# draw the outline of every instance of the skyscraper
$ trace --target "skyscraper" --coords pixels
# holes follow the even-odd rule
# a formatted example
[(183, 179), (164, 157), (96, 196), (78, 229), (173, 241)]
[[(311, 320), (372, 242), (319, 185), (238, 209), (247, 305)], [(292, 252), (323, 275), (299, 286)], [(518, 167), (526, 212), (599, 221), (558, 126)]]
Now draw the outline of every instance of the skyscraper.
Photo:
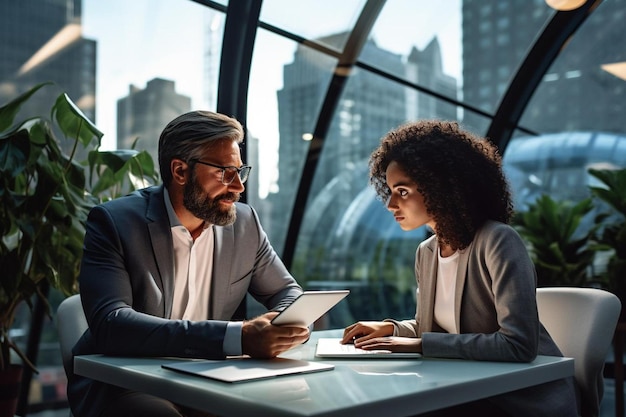
[[(441, 48), (437, 36), (433, 38), (423, 50), (413, 47), (407, 59), (406, 68), (407, 79), (419, 85), (424, 86), (446, 97), (457, 98), (457, 80), (443, 72)], [(407, 90), (407, 120), (414, 120), (428, 118), (435, 118), (449, 120), (457, 120), (456, 106), (433, 96)]]
[[(403, 87), (367, 71), (354, 69), (348, 80), (337, 106), (336, 117), (330, 126), (310, 191), (310, 200), (318, 198), (320, 193), (332, 183), (336, 183), (341, 175), (341, 184), (337, 184), (343, 191), (334, 191), (334, 206), (339, 212), (341, 207), (347, 207), (355, 196), (366, 183), (364, 177), (352, 175), (354, 168), (363, 164), (381, 137), (389, 128), (405, 121), (406, 113), (406, 102)], [(276, 247), (282, 248), (288, 224), (285, 220), (285, 213), (289, 213), (299, 184), (299, 177), (309, 145), (302, 137), (313, 132), (316, 118), (332, 74), (329, 70), (334, 63), (321, 62), (320, 57), (305, 46), (298, 46), (293, 62), (284, 67), (283, 88), (278, 92), (280, 145), (279, 150), (279, 172), (278, 185), (281, 197), (272, 201), (274, 218), (270, 222), (270, 233)], [(371, 59), (397, 71), (403, 71), (402, 56), (380, 49), (371, 39), (364, 47), (363, 54), (369, 55)], [(327, 229), (334, 220), (330, 214), (323, 219), (325, 225), (317, 224), (320, 230)], [(336, 44), (329, 37), (345, 37), (345, 32), (321, 39), (322, 44)]]
[[(626, 41), (626, 34), (621, 24), (626, 18), (625, 11), (615, 2), (602, 2), (568, 42), (543, 78), (520, 121), (523, 126), (539, 133), (553, 133), (576, 130), (589, 131), (604, 131), (620, 133), (626, 130), (626, 105), (622, 99), (624, 92), (624, 82), (602, 69), (602, 65), (626, 60), (626, 53), (623, 46)], [(463, 100), (490, 113), (495, 112), (498, 104), (522, 60), (526, 55), (541, 27), (547, 23), (555, 11), (547, 6), (544, 0), (521, 0), (499, 1), (463, 0), (462, 16), (463, 38)], [(463, 122), (472, 125), (480, 125), (479, 116), (468, 114)], [(613, 106), (593, 106), (593, 98), (600, 96)]]
[(146, 150), (157, 164), (158, 160), (158, 142), (160, 134), (168, 122), (182, 114), (191, 110), (191, 98), (177, 93), (175, 89), (175, 82), (159, 78), (149, 80), (144, 90), (131, 85), (127, 96), (118, 100), (117, 105), (117, 149), (130, 149), (137, 138), (138, 140), (137, 150)]
[[(61, 92), (67, 93), (89, 119), (95, 122), (96, 66), (96, 42), (82, 37), (81, 22), (82, 0), (31, 0), (27, 1), (0, 1), (0, 102), (4, 103), (26, 91), (38, 83), (52, 81), (56, 86), (37, 93), (39, 99), (30, 101), (23, 111), (35, 115), (48, 115), (52, 100)], [(72, 144), (60, 144), (67, 152)], [(77, 158), (84, 159), (85, 153), (80, 153)]]
[[(348, 209), (367, 185), (367, 162), (371, 153), (378, 145), (381, 137), (391, 129), (411, 120), (436, 117), (450, 119), (456, 119), (456, 106), (406, 88), (371, 72), (355, 68), (349, 78), (335, 111), (336, 116), (329, 129), (311, 188), (308, 206), (316, 208), (305, 213), (299, 236), (298, 253), (332, 251), (334, 234)], [(299, 175), (310, 143), (302, 140), (304, 134), (313, 132), (313, 123), (326, 90), (331, 74), (315, 53), (301, 45), (296, 51), (293, 62), (284, 67), (284, 88), (278, 92), (280, 140), (279, 155), (279, 198), (272, 199), (273, 218), (268, 221), (271, 237), (276, 247), (282, 248), (288, 224), (284, 213), (289, 213), (299, 182)], [(407, 58), (378, 47), (373, 39), (365, 44), (361, 57), (364, 62), (375, 62), (378, 67), (395, 74), (405, 74), (407, 79), (451, 97), (456, 97), (457, 81), (453, 78), (444, 74), (438, 41), (435, 37), (424, 50), (413, 49)], [(322, 40), (326, 44), (337, 44), (327, 38), (346, 36), (338, 33)], [(353, 219), (356, 225), (360, 219)]]

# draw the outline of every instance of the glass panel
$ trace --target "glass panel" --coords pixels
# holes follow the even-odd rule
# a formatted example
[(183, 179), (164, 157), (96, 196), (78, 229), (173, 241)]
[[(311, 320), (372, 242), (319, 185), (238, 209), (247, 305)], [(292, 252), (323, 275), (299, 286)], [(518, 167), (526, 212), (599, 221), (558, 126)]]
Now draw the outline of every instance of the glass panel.
[(359, 69), (350, 77), (337, 107), (316, 172), (297, 244), (292, 271), (306, 289), (350, 288), (352, 292), (347, 302), (348, 308), (331, 311), (325, 326), (342, 327), (355, 320), (389, 317), (413, 317), (415, 309), (415, 279), (413, 269), (416, 246), (428, 235), (425, 227), (408, 233), (402, 231), (368, 184), (368, 159), (384, 134), (411, 119), (422, 118), (421, 107), (413, 104), (425, 100), (433, 100), (432, 106), (426, 109), (423, 117), (454, 118), (458, 110), (448, 103), (438, 102), (427, 95), (419, 93), (367, 71)]
[(260, 20), (284, 30), (308, 39), (314, 39), (325, 45), (340, 51), (344, 46), (347, 39), (347, 35), (352, 29), (366, 0), (339, 1), (333, 0), (264, 0), (262, 6)]
[[(505, 161), (510, 173), (516, 204), (522, 210), (544, 192), (557, 200), (579, 201), (590, 196), (589, 185), (604, 186), (587, 172), (590, 167), (602, 169), (626, 167), (626, 104), (626, 75), (623, 70), (626, 66), (626, 52), (623, 47), (626, 42), (626, 33), (623, 29), (623, 22), (626, 17), (626, 2), (606, 1), (601, 3), (571, 38), (544, 76), (521, 119), (521, 125), (543, 134), (537, 137), (520, 137), (512, 141), (505, 153)], [(578, 233), (587, 232), (594, 224), (594, 217), (601, 212), (610, 213), (614, 212), (604, 202), (594, 199), (594, 208), (582, 221)], [(591, 275), (607, 270), (607, 252), (601, 252), (596, 255)]]
[(626, 135), (591, 132), (572, 131), (534, 136), (519, 134), (511, 140), (503, 156), (503, 165), (510, 181), (516, 209), (523, 211), (541, 195), (546, 194), (557, 200), (565, 200), (578, 201), (590, 196), (590, 192), (587, 186), (597, 181), (587, 173), (589, 167), (602, 168), (611, 168), (626, 167)]
[[(490, 114), (494, 113), (497, 105), (525, 55), (542, 28), (554, 12), (543, 0), (518, 0), (505, 2), (496, 0), (464, 0), (462, 7), (463, 101)], [(472, 124), (472, 120), (466, 120), (467, 123)]]
[[(366, 48), (359, 58), (362, 62), (381, 69), (413, 83), (424, 86), (438, 93), (456, 100), (462, 84), (461, 21), (461, 0), (438, 2), (426, 0), (389, 0), (385, 4), (372, 30), (371, 38), (376, 47), (399, 56), (407, 64), (393, 67), (384, 65), (386, 61), (373, 54)], [(445, 20), (441, 21), (440, 16), (446, 16)]]
[[(537, 132), (546, 133), (572, 131), (626, 133), (626, 70), (626, 48), (626, 34), (623, 23), (626, 19), (626, 2), (606, 1), (601, 3), (569, 41), (561, 53), (547, 72), (531, 100), (521, 120), (521, 125)], [(622, 67), (621, 78), (619, 72), (614, 71)]]
[[(181, 113), (196, 108), (214, 109), (224, 17), (222, 13), (187, 0), (114, 0), (103, 2), (98, 0), (66, 1), (33, 0), (29, 2), (3, 2), (0, 6), (0, 103), (4, 104), (37, 83), (51, 81), (57, 84), (53, 92), (37, 92), (31, 106), (23, 109), (23, 113), (48, 115), (52, 99), (64, 90), (105, 134), (102, 149), (129, 148), (135, 138), (139, 137), (138, 150), (150, 150), (156, 163), (156, 151), (159, 134), (166, 123)], [(37, 365), (41, 373), (33, 375), (30, 408), (65, 400), (65, 374), (61, 366), (56, 333), (53, 323), (46, 317)], [(23, 347), (30, 324), (30, 310), (24, 305), (12, 331)], [(53, 313), (61, 298), (59, 294), (51, 292), (50, 301)], [(78, 155), (76, 159), (83, 160), (86, 155)]]
[[(149, 150), (156, 163), (158, 137), (165, 124), (178, 115), (193, 109), (215, 109), (218, 72), (224, 23), (224, 14), (190, 1), (144, 0), (129, 2), (121, 0), (105, 3), (94, 0), (86, 0), (85, 5), (84, 32), (86, 37), (96, 40), (98, 45), (97, 68), (97, 124), (104, 133), (103, 147), (130, 148), (132, 141), (139, 137), (138, 148)], [(111, 30), (111, 23), (115, 22), (116, 30)]]
[(485, 136), (491, 123), (492, 123), (492, 119), (466, 109), (463, 109), (458, 112), (463, 114), (461, 118), (463, 127), (464, 128), (480, 136)]
[[(598, 169), (626, 168), (626, 135), (586, 131), (571, 131), (567, 132), (545, 134), (537, 136), (516, 135), (509, 144), (503, 157), (503, 165), (510, 182), (515, 208), (518, 212), (524, 212), (539, 196), (546, 195), (557, 201), (566, 201), (577, 202), (591, 196), (589, 185), (605, 187), (599, 180), (589, 174), (588, 169), (592, 167)], [(615, 213), (604, 201), (594, 198), (592, 210), (584, 216), (576, 231), (576, 236), (581, 238), (596, 225), (596, 216), (601, 213)], [(589, 269), (590, 277), (596, 277), (607, 269), (608, 252), (600, 252), (595, 255), (593, 266)], [(610, 220), (605, 220), (606, 224), (610, 224)]]
[[(0, 6), (0, 103), (5, 103), (40, 83), (50, 81), (56, 83), (40, 91), (22, 109), (23, 117), (31, 117), (35, 115), (48, 115), (56, 97), (62, 92), (66, 92), (89, 118), (95, 119), (95, 84), (96, 42), (84, 36), (81, 30), (81, 1), (54, 2), (38, 0), (26, 4), (22, 2), (3, 2)], [(62, 148), (69, 152), (72, 144), (61, 143)], [(87, 154), (79, 151), (79, 158)]]
[(289, 221), (309, 144), (306, 139), (314, 130), (320, 108), (336, 65), (336, 60), (308, 48), (260, 29), (257, 35), (252, 65), (248, 101), (248, 163), (255, 166), (247, 185), (249, 203), (257, 209), (263, 225), (276, 251), (281, 254), (285, 240)]

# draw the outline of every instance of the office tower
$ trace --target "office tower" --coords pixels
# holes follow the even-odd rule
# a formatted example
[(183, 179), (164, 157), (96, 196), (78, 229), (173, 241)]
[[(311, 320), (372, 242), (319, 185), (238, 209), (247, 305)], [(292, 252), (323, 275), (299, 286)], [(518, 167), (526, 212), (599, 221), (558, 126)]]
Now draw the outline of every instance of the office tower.
[(159, 78), (149, 80), (144, 90), (130, 84), (128, 96), (117, 100), (117, 149), (131, 149), (135, 140), (138, 140), (136, 149), (145, 150), (151, 155), (156, 165), (158, 165), (158, 140), (163, 129), (170, 121), (182, 114), (191, 110), (191, 98), (177, 93), (175, 89), (175, 82)]
[[(349, 78), (336, 109), (315, 174), (307, 206), (316, 208), (306, 211), (300, 231), (296, 258), (307, 259), (308, 276), (332, 274), (336, 278), (349, 269), (352, 262), (357, 269), (373, 260), (364, 258), (372, 251), (357, 249), (364, 245), (374, 248), (376, 241), (365, 242), (358, 236), (367, 236), (368, 225), (384, 208), (372, 193), (363, 193), (368, 187), (368, 160), (371, 153), (378, 145), (381, 137), (391, 129), (411, 120), (436, 117), (456, 120), (456, 108), (448, 103), (409, 89), (364, 70), (355, 68)], [(312, 121), (317, 113), (330, 76), (320, 68), (320, 58), (304, 46), (297, 49), (293, 62), (284, 67), (284, 88), (278, 92), (280, 122), (279, 179), (280, 198), (273, 198), (271, 230), (273, 240), (281, 249), (288, 224), (284, 213), (291, 213), (291, 205), (299, 184), (299, 176), (309, 143), (301, 139), (304, 133), (313, 131)], [(378, 47), (372, 39), (367, 42), (362, 52), (362, 61), (376, 63), (377, 67), (394, 74), (405, 74), (406, 79), (450, 97), (456, 97), (457, 81), (443, 73), (441, 52), (438, 41), (435, 37), (423, 51), (413, 48), (409, 56), (405, 58)], [(316, 256), (325, 258), (321, 265), (326, 270), (314, 272)], [(326, 39), (325, 44), (338, 44)], [(370, 203), (376, 206), (369, 211)]]
[[(67, 93), (89, 119), (95, 123), (95, 110), (96, 42), (82, 37), (81, 22), (82, 0), (30, 0), (26, 1), (0, 1), (0, 103), (5, 103), (39, 83), (50, 81), (55, 83), (54, 87), (37, 93), (38, 100), (32, 100), (23, 109), (24, 114), (47, 115), (55, 97), (62, 92)], [(65, 143), (61, 142), (64, 151), (69, 152), (73, 143)], [(79, 147), (77, 159), (82, 160), (87, 156)]]
[[(521, 61), (525, 56), (539, 30), (547, 20), (552, 10), (541, 0), (486, 1), (478, 0), (463, 0), (462, 11), (463, 77), (463, 101), (489, 113), (494, 112), (499, 102)], [(485, 126), (482, 117), (466, 112), (464, 119), (465, 124), (471, 126)], [(477, 132), (484, 135), (485, 131), (477, 130)]]
[[(520, 122), (523, 126), (539, 133), (554, 133), (577, 130), (586, 131), (592, 130), (619, 133), (626, 130), (626, 106), (621, 98), (624, 93), (624, 81), (603, 70), (599, 64), (607, 64), (626, 60), (626, 53), (621, 46), (626, 42), (626, 34), (621, 23), (626, 17), (624, 10), (615, 2), (604, 2), (594, 11), (568, 43), (544, 76), (542, 82), (532, 98)], [(464, 0), (462, 9), (463, 43), (463, 100), (490, 113), (495, 111), (500, 99), (540, 30), (549, 20), (555, 11), (547, 6), (544, 0), (522, 0), (500, 1)], [(475, 125), (484, 125), (476, 115), (466, 114), (465, 123)], [(600, 96), (612, 106), (593, 106), (593, 98)]]
[[(615, 2), (604, 2), (596, 8), (566, 45), (546, 72), (520, 120), (520, 125), (542, 135), (536, 138), (527, 135), (514, 137), (505, 151), (504, 165), (512, 182), (516, 206), (521, 209), (545, 192), (557, 199), (571, 199), (576, 201), (590, 194), (585, 185), (588, 181), (587, 166), (604, 162), (608, 166), (619, 166), (624, 132), (626, 128), (626, 105), (623, 101), (624, 81), (602, 69), (602, 65), (626, 60), (623, 46), (626, 42), (626, 32), (621, 28), (626, 12)], [(511, 79), (531, 46), (539, 29), (549, 21), (555, 11), (548, 7), (543, 0), (516, 0), (505, 2), (488, 2), (480, 0), (463, 0), (463, 100), (488, 112), (494, 112)], [(464, 122), (472, 124), (481, 119), (467, 112)], [(595, 97), (602, 97), (602, 101), (611, 105), (594, 106)]]
[[(437, 37), (433, 37), (427, 46), (421, 51), (415, 47), (412, 48), (407, 59), (406, 68), (406, 78), (414, 83), (428, 88), (444, 96), (456, 99), (457, 95), (457, 80), (443, 72), (443, 64), (440, 44)], [(427, 119), (434, 118), (449, 120), (457, 120), (457, 111), (455, 106), (436, 97), (413, 91), (407, 90), (407, 120)]]
[[(341, 98), (337, 104), (336, 116), (329, 129), (311, 188), (309, 200), (333, 197), (334, 212), (339, 213), (366, 184), (366, 178), (356, 174), (356, 168), (363, 164), (381, 137), (389, 128), (405, 121), (406, 103), (404, 88), (369, 72), (355, 68), (348, 79)], [(333, 65), (305, 46), (299, 45), (295, 53), (293, 62), (284, 67), (283, 88), (278, 92), (280, 144), (279, 151), (279, 198), (274, 198), (270, 193), (274, 217), (271, 222), (271, 236), (278, 248), (282, 248), (288, 225), (285, 214), (291, 212), (292, 204), (298, 187), (303, 164), (310, 142), (303, 140), (303, 135), (313, 133), (317, 116), (332, 74), (328, 70)], [(396, 73), (404, 71), (401, 56), (382, 50), (370, 39), (362, 52), (371, 56), (370, 61), (393, 67)], [(326, 44), (336, 44), (331, 37), (345, 37), (343, 32), (320, 40)], [(323, 218), (324, 223), (332, 223), (333, 217), (329, 215)], [(305, 222), (312, 227), (324, 228), (322, 224), (313, 225), (310, 219)]]

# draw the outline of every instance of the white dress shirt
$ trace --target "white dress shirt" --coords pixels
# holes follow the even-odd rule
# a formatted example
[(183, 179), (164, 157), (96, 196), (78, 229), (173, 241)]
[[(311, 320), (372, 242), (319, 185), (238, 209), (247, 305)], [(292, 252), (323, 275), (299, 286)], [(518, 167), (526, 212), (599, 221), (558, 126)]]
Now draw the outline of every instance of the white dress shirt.
[[(210, 295), (213, 266), (214, 240), (213, 227), (206, 222), (201, 233), (194, 242), (190, 232), (182, 224), (175, 213), (168, 192), (164, 189), (164, 198), (172, 232), (174, 256), (174, 294), (171, 319), (178, 319), (194, 321), (209, 320)], [(242, 354), (241, 341), (242, 322), (228, 322), (223, 345), (225, 355), (233, 355), (237, 356)]]

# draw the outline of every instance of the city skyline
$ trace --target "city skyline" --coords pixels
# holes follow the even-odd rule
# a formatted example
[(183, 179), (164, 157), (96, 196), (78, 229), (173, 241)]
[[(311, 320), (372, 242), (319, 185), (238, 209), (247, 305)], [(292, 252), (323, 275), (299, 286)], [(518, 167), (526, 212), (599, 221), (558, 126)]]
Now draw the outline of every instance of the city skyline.
[[(210, 46), (207, 31), (209, 25), (217, 26), (220, 40), (223, 27), (221, 13), (190, 2), (151, 2), (140, 0), (130, 3), (117, 0), (105, 4), (92, 0), (83, 0), (83, 36), (98, 41), (96, 125), (103, 131), (102, 149), (116, 149), (116, 102), (127, 95), (131, 84), (143, 90), (150, 79), (161, 78), (174, 81), (178, 93), (192, 98), (191, 109), (212, 109), (207, 100), (207, 89), (216, 88), (218, 74), (212, 74), (215, 79), (207, 80), (206, 51)], [(279, 135), (276, 93), (283, 87), (282, 67), (292, 61), (298, 44), (287, 42), (261, 29), (257, 37), (251, 72), (247, 127), (251, 135), (260, 140), (259, 157), (265, 164), (254, 171), (259, 177), (259, 192), (263, 198), (272, 190), (277, 178), (278, 139)], [(396, 8), (406, 6), (408, 16), (410, 11), (417, 11), (424, 0), (386, 4), (371, 35), (381, 49), (407, 56), (413, 47), (424, 48), (437, 33), (442, 45), (444, 72), (460, 80), (460, 1), (454, 2), (459, 14), (451, 16), (444, 25), (435, 26), (429, 15), (437, 12), (434, 8), (448, 9), (450, 5), (428, 5), (429, 13), (415, 13), (413, 18), (398, 21)], [(319, 37), (332, 34), (346, 24), (342, 21), (352, 9), (359, 10), (352, 1), (342, 5), (332, 4), (340, 9), (331, 15), (325, 15), (313, 29), (310, 25), (300, 25), (298, 33)], [(287, 16), (281, 16), (281, 1), (266, 1), (260, 17), (272, 21), (276, 16), (285, 20)], [(325, 10), (314, 2), (307, 2), (300, 8), (301, 18), (310, 18), (310, 12)], [(119, 25), (119, 30), (111, 31), (110, 24), (112, 15)], [(134, 16), (141, 16), (150, 26), (139, 25)], [(214, 58), (219, 63), (219, 51), (213, 50)], [(156, 28), (168, 26), (167, 32)], [(181, 39), (185, 40), (184, 45), (177, 45)], [(184, 52), (184, 58), (175, 59)], [(298, 21), (298, 16), (289, 17)]]

